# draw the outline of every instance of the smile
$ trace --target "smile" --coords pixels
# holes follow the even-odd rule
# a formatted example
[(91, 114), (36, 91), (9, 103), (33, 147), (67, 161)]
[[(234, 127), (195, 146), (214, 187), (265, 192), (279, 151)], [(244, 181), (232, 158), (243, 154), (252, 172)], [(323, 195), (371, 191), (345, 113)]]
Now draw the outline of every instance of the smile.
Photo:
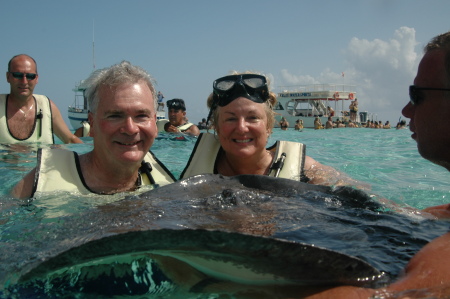
[(117, 141), (118, 144), (128, 146), (132, 146), (137, 144), (141, 142), (142, 141), (139, 141), (131, 143), (125, 143), (119, 142)]
[(252, 139), (241, 139), (237, 140), (239, 139), (234, 139), (235, 142), (240, 143), (246, 143), (252, 141)]

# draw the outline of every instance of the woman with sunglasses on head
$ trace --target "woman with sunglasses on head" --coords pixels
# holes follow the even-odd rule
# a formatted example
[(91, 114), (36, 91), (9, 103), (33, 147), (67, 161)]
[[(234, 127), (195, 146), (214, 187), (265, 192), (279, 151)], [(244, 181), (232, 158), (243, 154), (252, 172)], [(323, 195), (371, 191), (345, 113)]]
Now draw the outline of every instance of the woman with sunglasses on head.
[(272, 108), (276, 103), (276, 95), (269, 91), (268, 84), (266, 77), (255, 73), (235, 73), (218, 79), (213, 82), (213, 93), (208, 97), (207, 104), (210, 109), (208, 120), (211, 120), (215, 133), (203, 133), (199, 137), (186, 167), (180, 177), (181, 179), (198, 174), (210, 173), (221, 174), (227, 176), (246, 174), (266, 175), (291, 179), (316, 184), (334, 185), (349, 184), (357, 183), (331, 167), (323, 165), (305, 154), (305, 145), (295, 142), (279, 141), (266, 149), (267, 142), (274, 126), (275, 119)]

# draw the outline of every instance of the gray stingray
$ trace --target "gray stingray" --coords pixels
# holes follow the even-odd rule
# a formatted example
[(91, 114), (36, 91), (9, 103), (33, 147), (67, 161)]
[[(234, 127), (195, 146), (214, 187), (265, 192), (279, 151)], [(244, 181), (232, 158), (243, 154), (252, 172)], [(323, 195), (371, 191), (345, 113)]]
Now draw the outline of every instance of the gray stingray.
[[(57, 223), (23, 218), (24, 222), (20, 230), (26, 233), (29, 238), (8, 238), (8, 234), (2, 235), (0, 263), (5, 266), (0, 271), (0, 282), (6, 292), (48, 292), (54, 294), (83, 291), (110, 295), (111, 288), (117, 294), (146, 294), (152, 291), (158, 293), (166, 282), (187, 284), (190, 291), (198, 291), (208, 284), (232, 283), (253, 286), (279, 285), (284, 286), (328, 286), (346, 284), (361, 286), (374, 286), (387, 282), (383, 272), (396, 275), (397, 268), (384, 260), (386, 255), (393, 256), (393, 261), (406, 260), (429, 240), (423, 236), (416, 221), (382, 212), (383, 207), (364, 192), (349, 187), (335, 188), (307, 184), (290, 180), (252, 175), (225, 177), (217, 175), (201, 175), (112, 203), (92, 208), (79, 214), (62, 217)], [(194, 285), (178, 280), (174, 271), (187, 268), (188, 277), (197, 275), (204, 278)], [(392, 243), (401, 247), (400, 243), (408, 244), (407, 252), (395, 253)], [(433, 223), (424, 221), (423, 230), (428, 232)], [(382, 251), (378, 259), (371, 256), (378, 251)], [(176, 266), (173, 270), (167, 267), (167, 261)], [(110, 287), (115, 284), (126, 286), (120, 289)], [(107, 285), (101, 293), (99, 285)], [(435, 230), (437, 235), (445, 229)], [(48, 291), (48, 285), (54, 286)]]

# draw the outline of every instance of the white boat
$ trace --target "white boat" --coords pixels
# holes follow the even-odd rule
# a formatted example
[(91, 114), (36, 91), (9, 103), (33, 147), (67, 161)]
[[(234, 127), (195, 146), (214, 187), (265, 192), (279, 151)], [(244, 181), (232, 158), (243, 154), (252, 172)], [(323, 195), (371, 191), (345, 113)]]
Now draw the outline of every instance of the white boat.
[(75, 97), (74, 101), (72, 105), (68, 107), (68, 116), (71, 126), (75, 130), (81, 127), (82, 125), (81, 123), (88, 120), (88, 113), (89, 109), (86, 97), (85, 96), (85, 91), (87, 87), (84, 84), (84, 79), (77, 84), (73, 90), (75, 93)]
[[(85, 91), (88, 87), (84, 84), (84, 80), (81, 80), (76, 86), (73, 90), (75, 93), (75, 97), (74, 101), (72, 105), (68, 107), (68, 116), (71, 126), (75, 130), (81, 127), (83, 121), (87, 121), (88, 119), (89, 106), (85, 95)], [(156, 113), (158, 125), (158, 130), (161, 131), (161, 123), (162, 125), (162, 131), (163, 129), (164, 123), (168, 121), (163, 106), (159, 105)]]
[[(357, 99), (356, 95), (355, 86), (351, 85), (337, 84), (314, 84), (312, 85), (300, 86), (288, 89), (278, 93), (276, 106), (274, 107), (276, 122), (274, 127), (280, 127), (279, 123), (283, 116), (289, 123), (289, 127), (294, 127), (297, 120), (302, 120), (304, 128), (314, 128), (314, 121), (317, 116), (324, 125), (328, 119), (328, 114), (327, 107), (330, 106), (335, 112), (332, 121), (349, 119), (349, 111), (348, 107), (351, 100)], [(365, 123), (367, 120), (367, 111), (357, 113), (356, 123)]]

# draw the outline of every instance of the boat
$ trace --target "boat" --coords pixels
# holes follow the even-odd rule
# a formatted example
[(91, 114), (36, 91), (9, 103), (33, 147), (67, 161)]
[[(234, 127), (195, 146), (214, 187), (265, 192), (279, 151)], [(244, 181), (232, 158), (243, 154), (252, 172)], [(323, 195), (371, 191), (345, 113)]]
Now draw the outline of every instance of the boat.
[[(280, 127), (279, 123), (283, 117), (289, 122), (289, 127), (294, 127), (297, 120), (303, 121), (304, 128), (314, 128), (314, 122), (317, 117), (320, 119), (322, 124), (326, 123), (329, 117), (327, 107), (330, 106), (336, 113), (332, 116), (333, 122), (337, 120), (346, 122), (349, 118), (349, 111), (348, 106), (352, 100), (356, 99), (356, 86), (352, 85), (336, 84), (312, 84), (303, 86), (291, 87), (282, 91), (277, 94), (277, 103), (274, 108), (276, 122), (274, 127)], [(357, 113), (356, 120), (357, 124), (364, 124), (367, 120), (368, 111)]]
[[(88, 120), (89, 105), (85, 93), (87, 87), (84, 79), (76, 84), (73, 90), (75, 93), (75, 98), (73, 103), (68, 108), (68, 116), (70, 124), (75, 131), (82, 126), (82, 122), (87, 122)], [(164, 126), (165, 122), (168, 122), (165, 109), (163, 105), (159, 105), (156, 112), (158, 127), (158, 131), (160, 132), (164, 130)]]
[(70, 124), (74, 130), (78, 129), (82, 126), (82, 122), (88, 120), (88, 115), (89, 109), (87, 101), (85, 94), (86, 87), (83, 80), (78, 82), (73, 90), (75, 93), (75, 97), (74, 101), (72, 105), (68, 107), (68, 116)]

